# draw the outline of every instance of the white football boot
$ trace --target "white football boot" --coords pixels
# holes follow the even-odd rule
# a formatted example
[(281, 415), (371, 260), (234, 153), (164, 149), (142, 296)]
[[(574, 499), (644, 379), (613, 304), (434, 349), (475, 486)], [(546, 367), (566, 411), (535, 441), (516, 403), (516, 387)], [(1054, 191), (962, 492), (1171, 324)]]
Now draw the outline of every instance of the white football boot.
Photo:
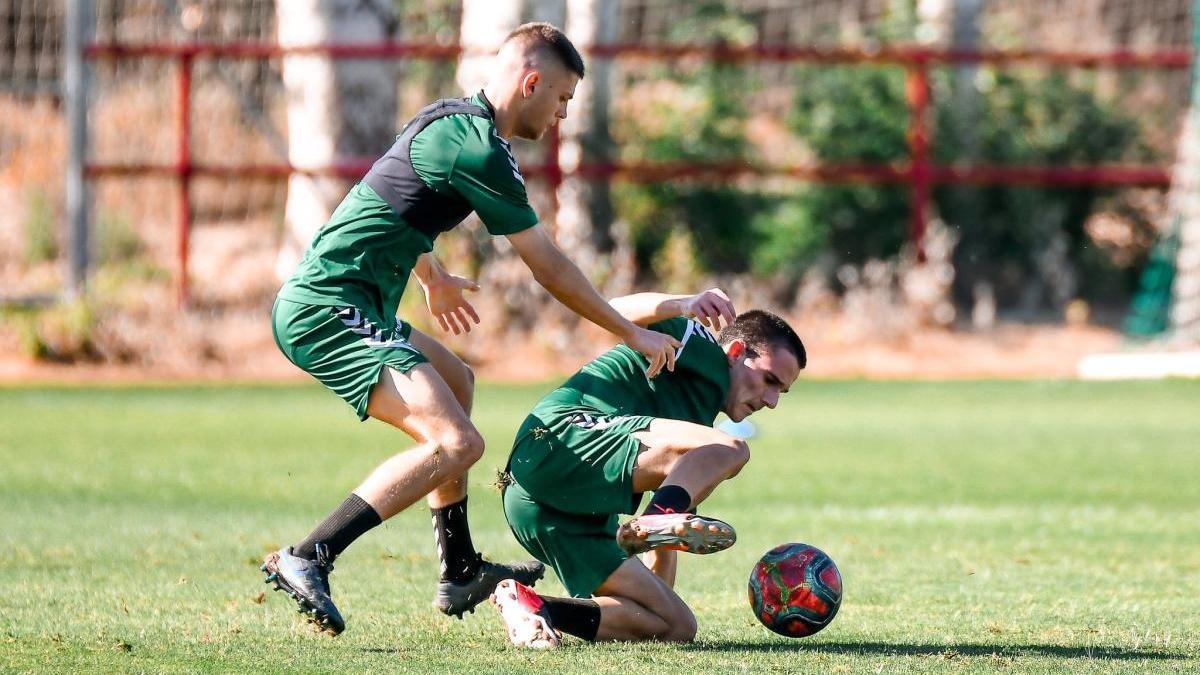
[(547, 615), (543, 610), (544, 602), (531, 588), (511, 579), (506, 579), (499, 583), (490, 597), (491, 602), (499, 612), (506, 625), (510, 641), (517, 646), (538, 649), (557, 648), (561, 643), (561, 637), (553, 628)]

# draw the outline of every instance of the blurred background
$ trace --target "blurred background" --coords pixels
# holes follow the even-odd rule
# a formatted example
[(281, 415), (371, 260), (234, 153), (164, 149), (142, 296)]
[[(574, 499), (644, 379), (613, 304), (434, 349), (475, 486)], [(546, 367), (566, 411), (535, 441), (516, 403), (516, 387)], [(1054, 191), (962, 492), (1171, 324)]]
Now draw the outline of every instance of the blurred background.
[[(1195, 107), (1196, 0), (309, 0), (120, 1), (0, 0), (0, 379), (133, 376), (265, 378), (302, 376), (276, 353), (266, 320), (274, 293), (317, 228), (413, 113), (435, 98), (463, 96), (482, 86), (490, 56), (510, 29), (529, 19), (559, 24), (586, 55), (588, 70), (565, 121), (547, 140), (515, 143), (534, 206), (565, 249), (608, 296), (649, 289), (686, 293), (720, 285), (742, 309), (766, 306), (791, 317), (811, 349), (810, 371), (829, 376), (941, 377), (1147, 374), (1195, 370), (1200, 332), (1200, 162)], [(447, 342), (486, 377), (535, 380), (572, 369), (612, 339), (574, 318), (542, 292), (502, 238), (490, 238), (474, 219), (438, 240), (438, 253), (450, 269), (479, 278), (480, 330)], [(422, 330), (435, 332), (418, 290), (411, 289), (400, 312)], [(1096, 353), (1113, 353), (1121, 360), (1083, 366)]]

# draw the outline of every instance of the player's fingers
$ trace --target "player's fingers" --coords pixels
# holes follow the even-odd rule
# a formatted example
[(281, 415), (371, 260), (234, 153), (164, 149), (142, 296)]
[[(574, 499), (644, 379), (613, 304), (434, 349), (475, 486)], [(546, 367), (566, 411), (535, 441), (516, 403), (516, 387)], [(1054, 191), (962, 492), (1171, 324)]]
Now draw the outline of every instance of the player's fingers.
[(446, 317), (447, 323), (451, 326), (453, 334), (457, 335), (461, 334), (461, 329), (456, 320), (455, 315), (451, 312), (447, 312)]
[(706, 311), (710, 318), (710, 325), (715, 329), (719, 329), (721, 319), (723, 315), (718, 300), (714, 298), (706, 307)]
[(654, 378), (660, 372), (663, 361), (662, 355), (660, 354), (654, 356), (651, 361), (646, 373), (648, 378)]
[(667, 370), (673, 372), (675, 365), (675, 353), (674, 349), (668, 348), (664, 353), (666, 365)]
[(727, 297), (723, 303), (721, 303), (720, 309), (721, 313), (724, 318), (727, 325), (733, 323), (736, 319), (736, 311), (732, 302)]
[(456, 280), (457, 285), (464, 290), (477, 291), (480, 289), (478, 282), (474, 280), (461, 277), (457, 277)]
[(454, 311), (454, 315), (457, 321), (465, 333), (469, 333), (471, 330), (471, 325), (464, 314), (463, 310), (460, 308)]
[(434, 316), (443, 332), (450, 332), (450, 329), (445, 319), (442, 314), (438, 314)]
[(723, 317), (724, 319), (724, 314), (718, 306), (714, 306), (711, 313), (712, 319), (711, 324), (714, 330), (720, 330)]
[(462, 309), (473, 319), (474, 323), (479, 324), (480, 322), (480, 318), (472, 304), (464, 299), (462, 305)]

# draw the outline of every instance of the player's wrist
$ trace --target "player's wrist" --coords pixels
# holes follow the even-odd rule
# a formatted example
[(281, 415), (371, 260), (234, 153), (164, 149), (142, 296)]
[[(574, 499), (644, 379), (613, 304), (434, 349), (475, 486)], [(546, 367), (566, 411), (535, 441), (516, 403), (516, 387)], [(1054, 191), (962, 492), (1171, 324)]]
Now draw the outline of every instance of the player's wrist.
[(626, 319), (622, 318), (622, 322), (617, 328), (617, 330), (613, 331), (615, 335), (623, 341), (627, 342), (635, 338), (642, 329), (640, 326)]
[(685, 295), (677, 296), (673, 301), (673, 310), (672, 317), (681, 316), (688, 316), (692, 313), (692, 308), (699, 294), (695, 295)]
[(424, 275), (417, 275), (418, 282), (426, 289), (432, 289), (446, 284), (451, 276), (445, 269), (431, 264)]

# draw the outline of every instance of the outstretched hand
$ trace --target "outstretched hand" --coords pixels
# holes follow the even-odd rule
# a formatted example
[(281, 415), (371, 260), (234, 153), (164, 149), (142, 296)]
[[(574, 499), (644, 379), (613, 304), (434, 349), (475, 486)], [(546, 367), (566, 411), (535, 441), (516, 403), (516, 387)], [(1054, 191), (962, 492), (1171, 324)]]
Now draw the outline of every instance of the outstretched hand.
[(638, 327), (635, 333), (624, 341), (629, 347), (642, 354), (650, 361), (646, 374), (648, 378), (652, 378), (659, 374), (665, 365), (668, 371), (674, 371), (676, 351), (680, 346), (679, 341), (672, 336), (647, 329)]
[(477, 282), (454, 274), (445, 274), (423, 287), (429, 309), (443, 331), (457, 335), (470, 332), (472, 320), (476, 325), (481, 321), (473, 306), (463, 295), (464, 291), (478, 291), (480, 287)]
[(726, 326), (732, 323), (736, 317), (734, 306), (727, 295), (720, 288), (713, 288), (697, 294), (685, 300), (684, 305), (684, 314), (696, 319), (701, 323), (717, 331), (721, 330), (723, 321)]

